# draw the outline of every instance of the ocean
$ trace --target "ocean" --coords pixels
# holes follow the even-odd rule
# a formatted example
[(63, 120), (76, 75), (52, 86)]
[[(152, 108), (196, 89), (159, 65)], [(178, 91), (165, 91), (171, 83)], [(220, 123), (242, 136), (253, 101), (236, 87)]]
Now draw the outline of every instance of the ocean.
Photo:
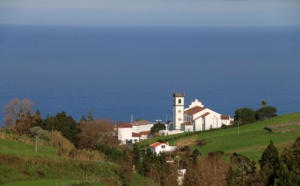
[[(222, 114), (234, 116), (235, 109), (246, 107), (256, 109), (260, 108), (261, 100), (266, 100), (268, 105), (277, 107), (279, 115), (294, 112), (300, 112), (300, 28), (293, 27), (148, 27), (130, 26), (126, 27), (78, 26), (0, 25), (0, 107), (4, 106), (10, 100), (16, 98), (27, 98), (35, 103), (34, 110), (39, 109), (44, 117), (48, 114), (52, 116), (59, 112), (64, 111), (78, 121), (92, 109), (94, 118), (108, 118), (114, 121), (129, 122), (132, 115), (134, 120), (139, 118), (151, 121), (158, 120), (166, 121), (172, 118), (173, 92), (185, 92), (185, 107), (196, 99), (203, 102), (204, 106)], [(0, 117), (4, 118), (3, 112)]]

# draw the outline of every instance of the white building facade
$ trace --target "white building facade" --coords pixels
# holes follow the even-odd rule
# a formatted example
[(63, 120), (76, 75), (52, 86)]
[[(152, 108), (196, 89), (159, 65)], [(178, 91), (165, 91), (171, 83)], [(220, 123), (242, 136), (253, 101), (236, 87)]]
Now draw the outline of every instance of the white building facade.
[(153, 127), (153, 123), (150, 122), (145, 120), (141, 120), (139, 121), (138, 121), (130, 123), (123, 123), (117, 126), (117, 132), (118, 140), (121, 141), (121, 144), (132, 143), (134, 143), (142, 140), (147, 139), (150, 133), (151, 128)]
[(178, 148), (175, 146), (169, 146), (169, 143), (167, 142), (158, 142), (151, 144), (150, 147), (151, 152), (156, 153), (158, 156), (161, 153), (170, 152), (174, 151)]
[(184, 121), (184, 93), (173, 93), (173, 124), (172, 122), (173, 127), (169, 127), (169, 129), (171, 128), (173, 130), (179, 130), (181, 129), (181, 125)]
[[(177, 130), (179, 129), (182, 131), (188, 132), (197, 131), (201, 131), (219, 128), (224, 124), (224, 125), (228, 125), (232, 124), (232, 119), (228, 116), (222, 116), (221, 114), (214, 111), (208, 108), (205, 108), (203, 104), (196, 99), (195, 101), (190, 104), (188, 108), (184, 108), (184, 93), (173, 93), (173, 102), (174, 100), (173, 108), (173, 112), (174, 116), (173, 125), (174, 126), (173, 130)], [(170, 126), (168, 126), (168, 129), (173, 128)]]

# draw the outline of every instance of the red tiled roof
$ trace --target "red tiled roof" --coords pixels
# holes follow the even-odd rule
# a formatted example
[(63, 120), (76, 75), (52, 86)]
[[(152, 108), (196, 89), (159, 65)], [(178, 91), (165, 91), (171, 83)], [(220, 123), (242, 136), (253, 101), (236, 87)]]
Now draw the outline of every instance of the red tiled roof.
[(132, 124), (134, 126), (139, 126), (143, 125), (154, 124), (152, 122), (145, 120), (138, 120), (140, 121), (136, 121), (129, 124)]
[(141, 137), (140, 133), (136, 133), (132, 132), (132, 137)]
[(192, 125), (192, 122), (188, 122), (190, 121), (186, 122), (185, 122), (180, 125)]
[(124, 123), (117, 125), (117, 128), (132, 128), (132, 125), (128, 123)]
[(192, 108), (185, 111), (185, 114), (192, 115), (193, 115), (205, 109), (204, 107), (196, 106)]
[(151, 148), (155, 148), (160, 145), (164, 144), (168, 145), (168, 142), (157, 142), (150, 145)]
[(221, 115), (221, 119), (224, 120), (229, 120), (230, 118), (230, 116), (228, 115)]
[(141, 135), (147, 135), (151, 133), (151, 131), (144, 131), (139, 133)]

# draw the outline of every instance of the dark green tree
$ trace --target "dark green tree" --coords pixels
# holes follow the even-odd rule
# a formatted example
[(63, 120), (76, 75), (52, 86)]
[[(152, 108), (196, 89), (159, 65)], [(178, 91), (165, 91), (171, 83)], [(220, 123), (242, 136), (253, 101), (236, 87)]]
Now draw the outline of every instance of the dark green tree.
[(261, 182), (265, 184), (266, 185), (274, 185), (275, 179), (279, 176), (276, 174), (276, 170), (280, 170), (281, 169), (280, 165), (279, 156), (277, 149), (274, 145), (272, 140), (270, 140), (270, 143), (267, 148), (263, 153), (261, 158), (259, 161), (260, 167), (261, 169), (260, 170)]
[(155, 123), (151, 129), (151, 133), (153, 134), (157, 133), (161, 130), (166, 130), (166, 128), (165, 124), (163, 124), (159, 122), (156, 124)]
[(256, 168), (255, 161), (251, 161), (250, 159), (245, 156), (241, 155), (237, 153), (233, 153), (233, 154), (231, 157), (231, 162), (229, 170), (227, 176), (227, 184), (230, 185), (250, 185), (248, 186), (255, 185), (253, 184), (257, 181), (255, 180)]
[(93, 121), (94, 119), (93, 115), (93, 111), (90, 107), (87, 119), (87, 121)]
[(255, 112), (255, 116), (257, 120), (262, 120), (269, 119), (269, 118), (277, 116), (277, 109), (276, 107), (266, 106), (261, 108)]
[(134, 143), (136, 144), (133, 144), (133, 165), (135, 165), (135, 169), (138, 170), (140, 169), (141, 165), (141, 161), (139, 148), (138, 144)]
[(79, 125), (76, 122), (69, 114), (69, 116), (63, 111), (61, 112), (56, 114), (56, 116), (47, 117), (44, 122), (43, 126), (40, 126), (44, 129), (50, 131), (56, 130), (61, 132), (63, 136), (67, 138), (69, 140), (74, 144), (76, 144), (78, 140), (77, 136), (80, 131)]
[(279, 176), (278, 184), (281, 185), (300, 185), (300, 137), (298, 137), (295, 142), (292, 148), (285, 149), (281, 155), (281, 159), (282, 167), (279, 171), (279, 173), (278, 178)]
[(250, 123), (255, 122), (255, 113), (252, 109), (248, 108), (240, 108), (235, 111), (235, 113), (234, 117), (235, 123), (237, 123), (241, 125)]

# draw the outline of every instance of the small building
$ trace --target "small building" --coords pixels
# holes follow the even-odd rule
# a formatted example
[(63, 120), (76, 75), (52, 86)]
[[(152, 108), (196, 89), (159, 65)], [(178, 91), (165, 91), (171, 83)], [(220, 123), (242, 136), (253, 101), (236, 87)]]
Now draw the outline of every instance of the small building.
[(167, 152), (171, 152), (176, 150), (178, 148), (175, 146), (169, 146), (169, 143), (167, 142), (158, 142), (154, 143), (150, 145), (150, 149), (152, 152), (157, 154), (157, 155), (161, 153)]
[(234, 122), (233, 118), (232, 118), (228, 115), (221, 115), (221, 121), (222, 125), (229, 125), (233, 124), (233, 120)]
[(135, 143), (137, 142), (148, 138), (150, 134), (151, 127), (153, 127), (153, 123), (150, 122), (145, 120), (141, 120), (139, 121), (138, 121), (130, 123), (122, 123), (116, 126), (117, 130), (116, 129), (117, 132), (118, 140), (121, 141), (121, 144), (131, 143)]

